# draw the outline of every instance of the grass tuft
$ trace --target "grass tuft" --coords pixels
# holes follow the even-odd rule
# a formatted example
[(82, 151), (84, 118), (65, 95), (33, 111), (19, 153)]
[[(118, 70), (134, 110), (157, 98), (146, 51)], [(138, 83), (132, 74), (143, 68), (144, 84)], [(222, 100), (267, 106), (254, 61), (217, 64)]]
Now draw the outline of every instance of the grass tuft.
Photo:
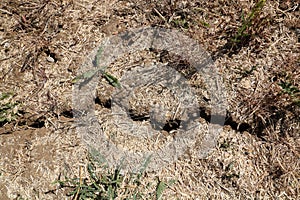
[(242, 19), (243, 21), (241, 26), (238, 30), (237, 33), (232, 40), (233, 43), (240, 43), (247, 38), (249, 38), (251, 35), (251, 27), (255, 27), (255, 23), (259, 23), (259, 21), (258, 19), (263, 8), (265, 4), (266, 0), (259, 0), (254, 6), (249, 15), (245, 18), (243, 13), (242, 15)]
[(11, 99), (13, 97), (13, 93), (2, 93), (0, 96), (0, 125), (2, 125), (8, 122), (10, 122), (16, 120), (18, 116), (18, 105), (20, 105), (16, 102), (12, 102)]
[(80, 168), (79, 177), (71, 178), (65, 177), (65, 180), (58, 180), (54, 182), (59, 184), (61, 188), (71, 188), (71, 191), (67, 195), (71, 197), (75, 200), (92, 199), (106, 200), (119, 199), (161, 199), (165, 190), (176, 182), (173, 180), (169, 181), (168, 183), (158, 180), (153, 193), (145, 192), (151, 187), (153, 183), (146, 183), (143, 179), (145, 176), (145, 171), (152, 157), (148, 157), (145, 161), (143, 165), (138, 173), (130, 173), (122, 174), (121, 172), (122, 166), (120, 166), (115, 169), (109, 169), (106, 164), (105, 160), (95, 149), (91, 149), (89, 155), (89, 162), (86, 167), (88, 177), (83, 178), (82, 167), (81, 165)]

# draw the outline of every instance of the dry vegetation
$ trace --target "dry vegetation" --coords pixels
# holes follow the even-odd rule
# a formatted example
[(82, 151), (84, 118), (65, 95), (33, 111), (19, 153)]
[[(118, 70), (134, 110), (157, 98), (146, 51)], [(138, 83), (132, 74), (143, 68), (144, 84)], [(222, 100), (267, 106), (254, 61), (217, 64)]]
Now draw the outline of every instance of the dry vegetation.
[[(118, 1), (66, 0), (34, 0), (29, 2), (16, 0), (1, 0), (0, 7), (0, 199), (65, 199), (68, 188), (60, 188), (58, 184), (51, 184), (56, 180), (62, 180), (64, 176), (79, 177), (78, 167), (88, 164), (86, 149), (75, 133), (72, 112), (72, 80), (88, 54), (107, 36), (123, 32), (128, 29), (146, 26), (157, 26), (176, 29), (197, 40), (212, 56), (225, 82), (228, 94), (228, 117), (216, 148), (206, 159), (199, 160), (194, 150), (190, 149), (183, 157), (158, 173), (146, 173), (141, 183), (143, 192), (148, 195), (156, 189), (146, 185), (158, 179), (168, 182), (171, 178), (177, 181), (165, 190), (163, 199), (300, 199), (300, 47), (300, 21), (299, 2), (292, 0), (266, 0), (264, 6), (256, 8), (256, 3), (265, 1), (232, 1), (228, 0), (206, 1), (181, 1), (153, 0), (149, 1), (131, 0)], [(106, 105), (108, 98), (99, 100), (99, 108), (108, 109)], [(127, 69), (125, 64), (120, 61), (118, 69)], [(109, 94), (105, 88), (112, 89), (107, 86), (97, 90)], [(87, 173), (84, 169), (83, 176), (87, 178)]]

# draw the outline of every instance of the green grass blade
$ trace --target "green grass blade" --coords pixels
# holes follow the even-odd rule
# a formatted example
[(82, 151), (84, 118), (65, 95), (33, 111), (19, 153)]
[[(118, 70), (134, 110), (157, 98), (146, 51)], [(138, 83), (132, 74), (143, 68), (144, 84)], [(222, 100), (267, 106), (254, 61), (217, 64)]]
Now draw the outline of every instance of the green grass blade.
[(120, 88), (121, 86), (117, 78), (110, 74), (106, 72), (103, 72), (103, 74), (106, 79), (111, 85), (115, 87)]
[(161, 199), (164, 191), (167, 187), (167, 186), (164, 182), (160, 181), (159, 182), (156, 189), (156, 199), (159, 200)]
[(98, 50), (96, 56), (95, 55), (95, 60), (93, 61), (94, 67), (99, 67), (100, 62), (100, 58), (103, 51), (103, 47), (101, 46)]
[(91, 79), (94, 75), (95, 77), (96, 73), (100, 70), (98, 69), (93, 69), (95, 70), (90, 70), (82, 74), (75, 77), (72, 81), (72, 83), (76, 83), (80, 80), (86, 80), (84, 81)]
[(137, 179), (135, 181), (139, 182), (140, 180), (140, 179), (148, 166), (151, 160), (152, 156), (153, 155), (151, 155), (147, 157), (144, 163), (137, 176)]

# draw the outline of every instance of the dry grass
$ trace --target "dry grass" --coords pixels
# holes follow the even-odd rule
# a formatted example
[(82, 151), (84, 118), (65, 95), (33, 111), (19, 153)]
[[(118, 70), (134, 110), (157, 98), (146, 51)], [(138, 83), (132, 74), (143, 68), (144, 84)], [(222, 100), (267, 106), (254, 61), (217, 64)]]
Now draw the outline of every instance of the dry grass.
[[(171, 1), (153, 1), (145, 2), (137, 0), (118, 1), (50, 0), (36, 0), (28, 2), (1, 0), (0, 8), (0, 93), (14, 92), (12, 102), (19, 102), (19, 117), (13, 122), (1, 124), (0, 131), (0, 199), (61, 199), (66, 197), (64, 190), (51, 183), (66, 174), (72, 177), (78, 177), (78, 167), (87, 163), (85, 149), (75, 134), (72, 113), (72, 80), (86, 57), (106, 36), (123, 32), (127, 29), (151, 25), (174, 28), (183, 32), (200, 43), (212, 56), (225, 81), (228, 94), (228, 112), (231, 118), (227, 123), (219, 139), (217, 148), (205, 159), (197, 160), (197, 150), (192, 148), (177, 162), (156, 173), (148, 173), (143, 180), (143, 186), (159, 178), (164, 181), (178, 180), (173, 186), (165, 191), (164, 199), (300, 199), (300, 193), (300, 117), (300, 100), (299, 31), (299, 4), (295, 1), (266, 0), (265, 5), (246, 31), (249, 35), (237, 43), (231, 43), (243, 23), (242, 18), (243, 13), (251, 13), (255, 1)], [(160, 58), (152, 52), (144, 52), (145, 56), (130, 55), (127, 60), (119, 60), (111, 66), (111, 73), (119, 77), (124, 71), (137, 64), (151, 62), (156, 59), (163, 61), (169, 57)], [(99, 113), (109, 113), (109, 97), (113, 88), (108, 85), (97, 88), (100, 94), (98, 107)], [(149, 188), (149, 192), (153, 192), (156, 188)], [(200, 85), (200, 80), (192, 84)], [(244, 129), (242, 124), (247, 125)]]

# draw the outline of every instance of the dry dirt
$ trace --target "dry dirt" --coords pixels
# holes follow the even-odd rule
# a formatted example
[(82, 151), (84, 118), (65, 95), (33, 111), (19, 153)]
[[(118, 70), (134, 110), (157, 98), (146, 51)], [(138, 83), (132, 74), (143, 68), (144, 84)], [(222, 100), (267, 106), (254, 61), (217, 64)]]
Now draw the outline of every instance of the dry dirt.
[[(176, 183), (165, 191), (163, 199), (300, 199), (300, 48), (300, 22), (299, 1), (266, 0), (263, 8), (252, 21), (252, 25), (244, 31), (249, 34), (238, 38), (240, 42), (232, 42), (243, 23), (243, 16), (247, 17), (253, 10), (256, 1), (231, 1), (227, 0), (207, 1), (181, 1), (153, 0), (149, 1), (131, 0), (118, 1), (66, 0), (34, 0), (27, 2), (16, 0), (0, 0), (0, 94), (12, 93), (11, 98), (0, 100), (1, 106), (9, 102), (16, 103), (6, 121), (0, 122), (0, 199), (68, 199), (65, 188), (52, 183), (64, 176), (78, 177), (78, 168), (87, 164), (87, 150), (76, 133), (72, 109), (72, 81), (76, 76), (79, 68), (93, 49), (97, 47), (105, 37), (118, 34), (130, 29), (148, 26), (155, 26), (175, 29), (196, 40), (210, 53), (225, 83), (228, 97), (227, 118), (216, 147), (205, 159), (199, 159), (195, 148), (190, 148), (179, 160), (156, 173), (149, 172), (143, 180), (144, 184), (154, 181), (176, 179)], [(109, 67), (110, 72), (119, 78), (123, 72), (132, 66), (154, 60), (178, 66), (175, 55), (161, 55), (156, 52), (146, 51), (145, 56), (129, 55), (127, 60), (121, 59)], [(103, 120), (108, 128), (112, 127), (105, 115), (109, 110), (109, 98), (113, 88), (104, 79), (98, 84), (96, 104), (99, 120)], [(134, 116), (145, 117), (149, 111), (143, 105), (138, 106), (133, 102)], [(209, 111), (204, 109), (199, 120), (206, 126), (209, 122)], [(198, 79), (190, 84), (201, 87), (202, 83)], [(137, 96), (143, 98), (147, 95), (139, 91)], [(200, 93), (198, 98), (205, 99), (205, 94)], [(117, 140), (122, 143), (121, 135)], [(9, 120), (14, 115), (15, 119)]]

